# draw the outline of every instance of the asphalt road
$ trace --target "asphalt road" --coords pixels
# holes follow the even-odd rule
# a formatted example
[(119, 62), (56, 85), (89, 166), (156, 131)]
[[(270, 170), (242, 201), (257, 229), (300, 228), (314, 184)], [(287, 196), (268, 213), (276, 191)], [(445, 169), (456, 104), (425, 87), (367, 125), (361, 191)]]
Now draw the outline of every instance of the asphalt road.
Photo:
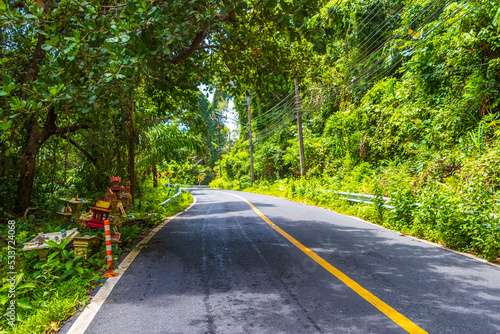
[[(360, 291), (368, 291), (416, 326), (429, 333), (500, 333), (500, 268), (379, 227), (357, 219), (340, 215), (330, 211), (273, 197), (254, 194), (203, 189), (193, 191), (198, 203), (161, 229), (123, 275), (84, 333), (351, 333), (406, 333), (400, 325), (381, 311), (385, 306), (374, 307)], [(351, 288), (310, 257), (266, 222), (245, 202), (231, 194), (239, 195), (251, 203), (274, 224), (318, 256), (359, 285)]]

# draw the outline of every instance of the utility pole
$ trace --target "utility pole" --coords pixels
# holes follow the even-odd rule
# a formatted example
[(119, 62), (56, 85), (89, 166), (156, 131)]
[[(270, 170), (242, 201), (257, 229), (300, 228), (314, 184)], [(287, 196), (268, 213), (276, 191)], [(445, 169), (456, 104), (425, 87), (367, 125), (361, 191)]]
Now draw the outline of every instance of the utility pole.
[(302, 121), (301, 101), (300, 100), (298, 80), (299, 79), (295, 78), (295, 90), (296, 108), (297, 114), (298, 134), (299, 144), (300, 160), (300, 164), (301, 176), (305, 176), (306, 171), (305, 164), (305, 160), (303, 140)]
[[(214, 114), (216, 115), (210, 115), (210, 119), (212, 120), (216, 120), (217, 121), (218, 137), (218, 158), (220, 161), (221, 153), (221, 132), (220, 121), (223, 116), (224, 115), (218, 114)], [(221, 179), (222, 177), (222, 169), (219, 164), (219, 173)]]
[[(217, 127), (218, 131), (218, 157), (220, 161), (221, 155), (221, 148), (220, 144), (221, 140), (221, 131), (220, 122), (220, 118), (217, 118), (218, 123)], [(220, 165), (219, 166), (219, 170), (220, 178), (222, 178), (222, 169)]]
[(253, 156), (253, 147), (252, 138), (251, 119), (251, 100), (250, 95), (248, 98), (247, 96), (248, 112), (248, 116), (249, 136), (250, 156), (250, 165), (251, 181), (251, 185), (253, 188), (254, 180), (254, 175)]

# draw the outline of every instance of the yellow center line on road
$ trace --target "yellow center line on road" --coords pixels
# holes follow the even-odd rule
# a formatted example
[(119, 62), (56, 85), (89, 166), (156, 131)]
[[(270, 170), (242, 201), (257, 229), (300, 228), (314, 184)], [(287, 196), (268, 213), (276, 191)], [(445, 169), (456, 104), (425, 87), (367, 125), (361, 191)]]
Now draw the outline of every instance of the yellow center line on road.
[(401, 314), (357, 283), (312, 251), (303, 245), (298, 241), (276, 225), (263, 214), (251, 203), (238, 195), (230, 194), (239, 198), (245, 202), (268, 224), (275, 230), (312, 259), (337, 278), (359, 295), (374, 306), (393, 321), (409, 333), (428, 333), (410, 320)]

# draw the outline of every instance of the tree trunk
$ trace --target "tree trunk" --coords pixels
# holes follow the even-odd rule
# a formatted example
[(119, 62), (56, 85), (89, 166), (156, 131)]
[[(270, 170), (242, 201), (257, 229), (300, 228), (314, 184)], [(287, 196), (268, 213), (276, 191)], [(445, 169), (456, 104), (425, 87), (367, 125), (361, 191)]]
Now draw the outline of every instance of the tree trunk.
[[(141, 198), (142, 196), (142, 191), (140, 186), (137, 182), (136, 187), (136, 193), (138, 198)], [(138, 177), (134, 178), (137, 179), (137, 178)]]
[(134, 116), (134, 99), (130, 103), (130, 108), (129, 131), (129, 170), (130, 176), (131, 188), (130, 192), (132, 196), (132, 205), (134, 204), (135, 196), (136, 183), (135, 170), (135, 139)]
[(14, 212), (21, 215), (30, 204), (33, 188), (35, 174), (36, 158), (43, 142), (42, 134), (39, 130), (38, 122), (32, 122), (26, 148), (21, 160), (20, 173), (20, 178), (18, 183), (17, 200)]
[(57, 160), (56, 158), (57, 154), (58, 142), (58, 138), (57, 136), (55, 141), (54, 139), (53, 156), (52, 155), (53, 161), (53, 163), (52, 161), (53, 167), (51, 180), (52, 190), (51, 188), (52, 193), (54, 192), (56, 187), (55, 188), (57, 165)]
[(153, 186), (155, 189), (158, 185), (157, 174), (157, 169), (156, 165), (153, 165), (152, 169), (153, 177)]
[(35, 120), (32, 120), (29, 124), (29, 130), (26, 148), (22, 157), (20, 169), (20, 176), (18, 184), (17, 199), (14, 210), (15, 214), (21, 214), (29, 207), (32, 195), (35, 175), (36, 159), (41, 147), (52, 135), (75, 132), (79, 129), (89, 128), (88, 125), (77, 124), (62, 128), (56, 126), (56, 120), (57, 116), (55, 112), (55, 108), (53, 105), (48, 111), (46, 120), (41, 131), (39, 123)]

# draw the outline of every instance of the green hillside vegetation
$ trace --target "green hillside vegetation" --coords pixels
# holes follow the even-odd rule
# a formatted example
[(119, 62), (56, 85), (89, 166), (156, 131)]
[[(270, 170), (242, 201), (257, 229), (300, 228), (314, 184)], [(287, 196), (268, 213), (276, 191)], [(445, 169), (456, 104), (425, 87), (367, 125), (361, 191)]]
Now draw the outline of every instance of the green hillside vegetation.
[[(229, 154), (222, 157), (223, 177), (211, 186), (271, 193), (324, 206), (371, 220), (405, 233), (442, 243), (459, 250), (471, 252), (493, 261), (500, 258), (500, 228), (498, 218), (490, 214), (498, 212), (500, 159), (499, 137), (500, 65), (499, 59), (500, 1), (359, 1), (331, 1), (323, 7), (320, 13), (308, 22), (307, 28), (317, 31), (317, 39), (302, 40), (302, 47), (310, 53), (309, 64), (298, 64), (295, 70), (301, 81), (300, 86), (304, 119), (304, 140), (307, 172), (305, 179), (300, 177), (299, 153), (292, 80), (285, 83), (279, 96), (256, 93), (253, 99), (255, 186), (250, 188), (248, 130)], [(380, 195), (392, 198), (395, 208), (390, 210), (376, 206), (349, 204), (327, 190)], [(240, 106), (241, 119), (246, 120), (246, 106)]]

